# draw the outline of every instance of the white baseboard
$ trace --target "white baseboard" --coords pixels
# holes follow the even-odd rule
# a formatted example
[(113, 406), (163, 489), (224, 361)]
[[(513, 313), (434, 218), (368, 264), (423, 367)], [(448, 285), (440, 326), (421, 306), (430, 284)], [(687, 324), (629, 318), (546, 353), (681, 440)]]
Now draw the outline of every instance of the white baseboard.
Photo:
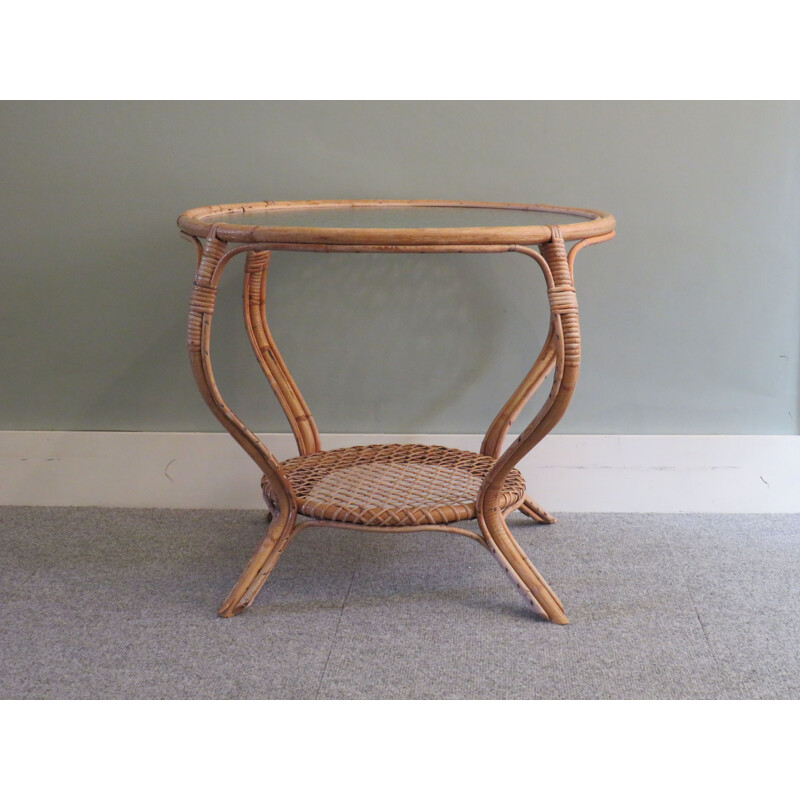
[[(660, 435), (550, 435), (520, 464), (530, 495), (551, 512), (661, 512), (800, 513), (800, 436)], [(38, 431), (0, 431), (0, 505), (13, 505), (193, 508), (262, 508), (259, 471), (227, 433), (48, 432)], [(324, 449), (371, 443), (418, 442), (478, 451), (480, 435), (406, 435), (330, 434), (321, 436)], [(291, 434), (266, 434), (261, 437), (278, 459), (297, 454)]]

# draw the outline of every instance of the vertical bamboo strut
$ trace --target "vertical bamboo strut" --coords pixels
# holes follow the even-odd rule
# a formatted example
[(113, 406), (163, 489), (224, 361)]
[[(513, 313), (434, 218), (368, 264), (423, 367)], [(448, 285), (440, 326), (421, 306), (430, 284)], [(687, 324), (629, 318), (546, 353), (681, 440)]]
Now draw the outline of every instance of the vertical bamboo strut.
[(246, 259), (243, 294), (245, 323), (252, 347), (262, 369), (286, 416), (296, 440), (300, 456), (320, 451), (319, 434), (311, 413), (279, 352), (271, 335), (266, 318), (265, 308), (267, 271), (271, 254), (268, 250), (248, 252)]

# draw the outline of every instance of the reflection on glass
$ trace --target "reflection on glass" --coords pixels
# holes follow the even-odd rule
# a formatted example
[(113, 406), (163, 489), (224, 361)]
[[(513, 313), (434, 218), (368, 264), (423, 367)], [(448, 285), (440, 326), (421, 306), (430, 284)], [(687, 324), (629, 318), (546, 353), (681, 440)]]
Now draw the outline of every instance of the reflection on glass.
[(424, 228), (562, 225), (586, 221), (588, 217), (575, 215), (541, 211), (532, 211), (483, 208), (410, 207), (354, 208), (277, 209), (258, 209), (209, 216), (204, 219), (225, 224), (297, 227), (382, 228)]

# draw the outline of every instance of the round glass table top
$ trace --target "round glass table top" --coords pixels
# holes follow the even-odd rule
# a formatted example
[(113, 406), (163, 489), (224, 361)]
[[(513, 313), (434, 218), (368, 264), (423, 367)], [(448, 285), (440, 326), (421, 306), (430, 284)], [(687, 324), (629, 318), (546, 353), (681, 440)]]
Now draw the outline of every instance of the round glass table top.
[(331, 200), (270, 202), (208, 206), (185, 212), (177, 221), (181, 231), (194, 236), (207, 237), (213, 230), (216, 237), (224, 241), (355, 245), (393, 245), (524, 244), (548, 241), (552, 236), (551, 226), (558, 226), (565, 240), (572, 240), (610, 233), (614, 228), (614, 218), (604, 212), (555, 206), (440, 201)]

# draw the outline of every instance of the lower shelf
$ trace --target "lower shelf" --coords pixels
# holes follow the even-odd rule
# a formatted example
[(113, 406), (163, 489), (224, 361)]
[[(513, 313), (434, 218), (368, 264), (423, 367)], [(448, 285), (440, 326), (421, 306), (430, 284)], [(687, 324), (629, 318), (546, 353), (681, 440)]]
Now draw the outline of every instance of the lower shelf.
[[(404, 526), (449, 523), (477, 518), (476, 501), (483, 479), (495, 464), (497, 459), (475, 453), (444, 447), (413, 444), (388, 444), (351, 447), (315, 453), (286, 460), (280, 464), (299, 500), (298, 513), (312, 518), (376, 526)], [(519, 470), (512, 469), (501, 492), (502, 509), (515, 508), (524, 500), (525, 484)], [(278, 502), (269, 485), (262, 481), (265, 497), (272, 504)]]

